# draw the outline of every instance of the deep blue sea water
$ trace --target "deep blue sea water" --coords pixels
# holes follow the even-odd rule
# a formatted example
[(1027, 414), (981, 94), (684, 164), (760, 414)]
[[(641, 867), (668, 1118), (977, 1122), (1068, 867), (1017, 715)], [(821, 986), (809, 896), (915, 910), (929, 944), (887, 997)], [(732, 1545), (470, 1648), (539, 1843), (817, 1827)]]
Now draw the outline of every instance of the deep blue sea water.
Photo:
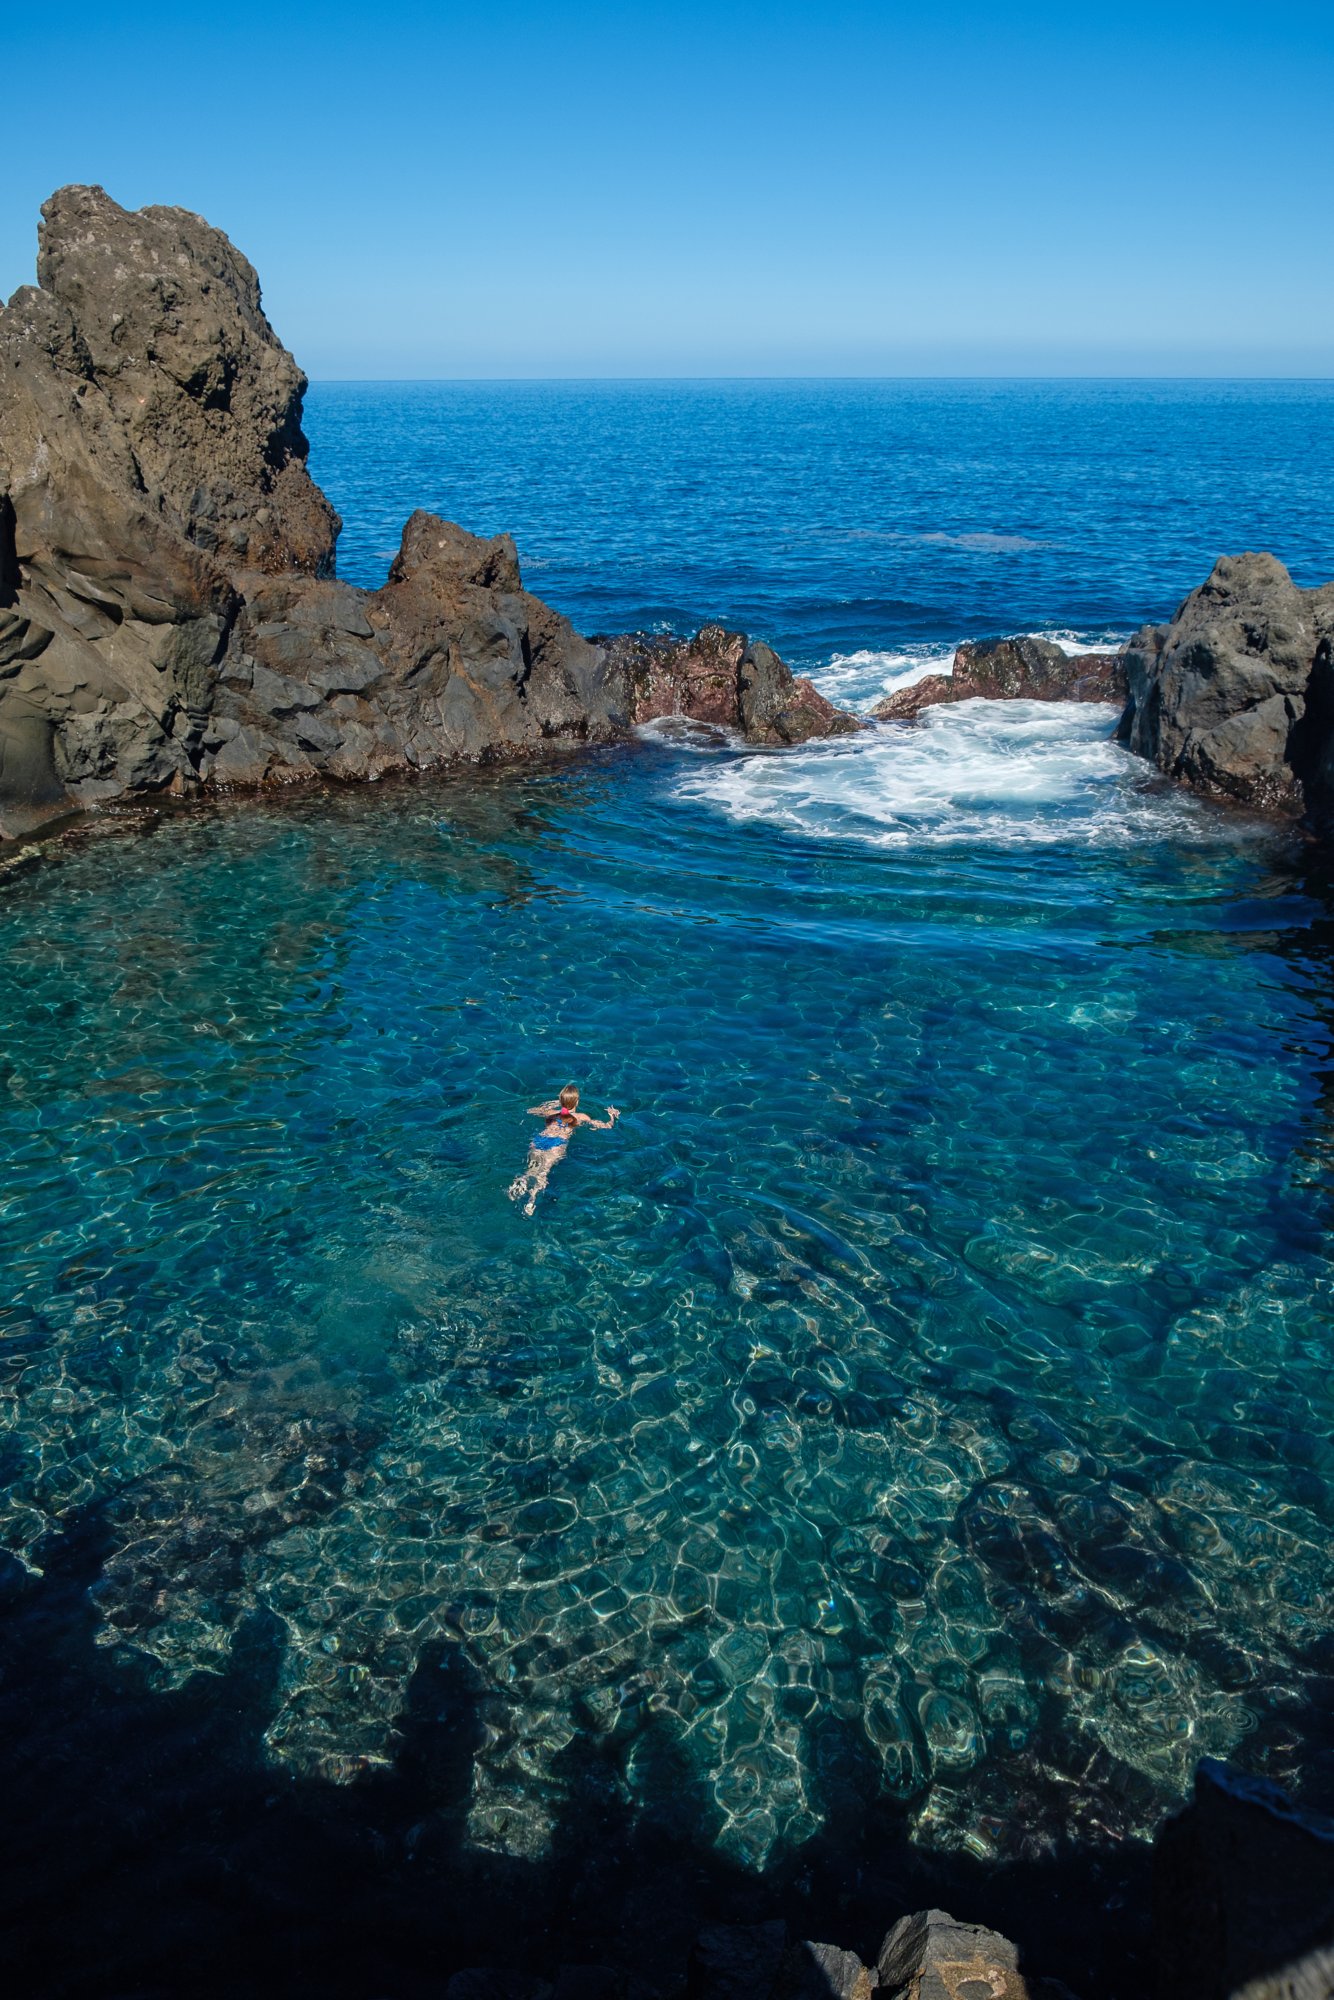
[[(973, 704), (802, 752), (711, 751), (654, 740), (574, 763), (172, 813), (137, 833), (108, 817), (0, 887), (0, 1408), (5, 1424), (0, 1534), (39, 1583), (70, 1520), (97, 1516), (105, 1542), (87, 1598), (98, 1647), (157, 1689), (236, 1671), (238, 1637), (262, 1617), (277, 1646), (262, 1735), (271, 1768), (352, 1783), (392, 1764), (422, 1667), (444, 1643), (466, 1664), (480, 1718), (461, 1811), (472, 1849), (540, 1857), (560, 1823), (581, 1756), (631, 1816), (688, 1791), (697, 1839), (750, 1871), (775, 1864), (850, 1815), (892, 1811), (912, 1848), (1005, 1860), (1147, 1834), (1184, 1795), (1200, 1755), (1224, 1755), (1318, 1797), (1334, 1771), (1321, 1694), (1330, 1656), (1334, 1474), (1330, 879), (1296, 838), (1183, 798), (1109, 743), (1110, 710)], [(862, 704), (972, 634), (1031, 629), (1104, 645), (1172, 607), (1225, 549), (1272, 547), (1304, 583), (1334, 574), (1334, 387), (1326, 384), (316, 385), (307, 405), (315, 472), (346, 518), (341, 573), (377, 583), (414, 504), (517, 538), (528, 583), (589, 631), (725, 619), (767, 636), (839, 698)], [(581, 1132), (531, 1222), (506, 1199), (539, 1100), (570, 1078), (625, 1113), (614, 1132)]]

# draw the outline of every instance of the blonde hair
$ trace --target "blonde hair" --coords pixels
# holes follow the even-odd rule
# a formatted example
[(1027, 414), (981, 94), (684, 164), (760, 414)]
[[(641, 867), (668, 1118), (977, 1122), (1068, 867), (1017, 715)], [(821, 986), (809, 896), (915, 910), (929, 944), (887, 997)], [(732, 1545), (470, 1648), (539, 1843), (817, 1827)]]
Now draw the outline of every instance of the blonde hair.
[(579, 1098), (579, 1089), (573, 1085), (567, 1085), (560, 1090), (559, 1101), (562, 1106), (568, 1108), (577, 1105)]

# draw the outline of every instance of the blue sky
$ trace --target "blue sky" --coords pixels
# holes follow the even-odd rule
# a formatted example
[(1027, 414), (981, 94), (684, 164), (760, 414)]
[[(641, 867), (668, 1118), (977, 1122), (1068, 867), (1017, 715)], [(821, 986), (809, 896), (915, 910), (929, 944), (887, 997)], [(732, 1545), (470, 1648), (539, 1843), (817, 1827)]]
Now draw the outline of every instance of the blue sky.
[(797, 374), (1334, 374), (1334, 4), (1018, 5), (756, 4), (398, 6), (377, 17), (357, 5), (235, 5), (221, 12), (68, 3), (24, 10), (6, 26), (5, 178), (0, 203), (0, 293), (31, 279), (39, 202), (62, 181), (100, 181), (123, 204), (180, 203), (224, 228), (259, 268), (271, 319), (313, 377)]

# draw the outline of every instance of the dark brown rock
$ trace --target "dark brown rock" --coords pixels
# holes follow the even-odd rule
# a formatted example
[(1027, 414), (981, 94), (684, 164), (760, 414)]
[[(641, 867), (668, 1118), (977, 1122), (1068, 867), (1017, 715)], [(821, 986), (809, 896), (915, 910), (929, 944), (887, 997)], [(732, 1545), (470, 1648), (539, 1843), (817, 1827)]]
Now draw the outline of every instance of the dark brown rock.
[(806, 676), (793, 676), (778, 655), (762, 641), (748, 644), (738, 665), (739, 710), (741, 729), (748, 741), (773, 745), (791, 745), (855, 732), (863, 725), (826, 699)]
[(765, 648), (712, 628), (695, 641), (595, 646), (523, 587), (515, 548), (507, 536), (484, 541), (428, 513), (413, 515), (384, 589), (366, 594), (333, 579), (338, 518), (309, 476), (301, 418), (305, 379), (264, 316), (256, 273), (220, 232), (183, 209), (123, 210), (99, 188), (65, 188), (44, 205), (37, 286), (23, 287), (0, 313), (0, 839), (22, 833), (63, 811), (134, 792), (379, 774), (613, 740), (641, 714), (695, 714), (775, 745), (855, 727)]
[(748, 741), (775, 746), (857, 731), (858, 719), (835, 708), (803, 677), (795, 677), (771, 647), (717, 625), (708, 625), (690, 640), (635, 634), (606, 641), (608, 678), (623, 691), (624, 712), (633, 726), (673, 717), (685, 717), (744, 735)]
[(1322, 2000), (1334, 1993), (1334, 1822), (1296, 1809), (1278, 1788), (1206, 1759), (1198, 1768), (1192, 1804), (1163, 1827), (1155, 1842), (1153, 1898), (1154, 1954), (1157, 2000)]
[(625, 699), (601, 649), (584, 639), (558, 614), (522, 589), (517, 554), (508, 536), (485, 542), (427, 513), (412, 516), (386, 586), (367, 601), (366, 611), (390, 674), (382, 705), (404, 738), (409, 762), (421, 765), (452, 757), (476, 759), (531, 751), (547, 743), (604, 741), (626, 728)]
[(43, 780), (43, 807), (53, 810), (136, 790), (194, 784), (220, 663), (228, 648), (240, 602), (226, 569), (234, 561), (313, 574), (331, 567), (337, 519), (307, 474), (299, 419), (304, 379), (263, 318), (255, 273), (218, 232), (184, 211), (155, 209), (131, 216), (97, 188), (64, 189), (44, 207), (36, 287), (22, 287), (0, 315), (0, 598), (0, 733), (8, 748), (0, 788), (0, 832), (16, 832), (32, 814), (35, 724), (28, 722), (26, 751), (15, 783), (13, 746), (27, 717), (41, 717), (59, 796)]
[(1098, 653), (1069, 655), (1052, 642), (1024, 634), (1009, 639), (963, 644), (956, 651), (950, 675), (932, 675), (888, 695), (871, 713), (876, 720), (912, 719), (928, 707), (973, 698), (1125, 702), (1126, 684), (1120, 655)]

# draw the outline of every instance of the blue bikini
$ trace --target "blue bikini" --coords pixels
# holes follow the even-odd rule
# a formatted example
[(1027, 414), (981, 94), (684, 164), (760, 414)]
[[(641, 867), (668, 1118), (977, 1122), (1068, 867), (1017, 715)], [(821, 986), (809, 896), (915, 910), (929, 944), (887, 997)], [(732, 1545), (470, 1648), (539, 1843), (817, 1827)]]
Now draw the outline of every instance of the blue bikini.
[(575, 1123), (574, 1114), (562, 1110), (555, 1115), (570, 1119), (570, 1130), (556, 1134), (536, 1133), (530, 1143), (534, 1148), (543, 1149), (563, 1148), (567, 1143)]

